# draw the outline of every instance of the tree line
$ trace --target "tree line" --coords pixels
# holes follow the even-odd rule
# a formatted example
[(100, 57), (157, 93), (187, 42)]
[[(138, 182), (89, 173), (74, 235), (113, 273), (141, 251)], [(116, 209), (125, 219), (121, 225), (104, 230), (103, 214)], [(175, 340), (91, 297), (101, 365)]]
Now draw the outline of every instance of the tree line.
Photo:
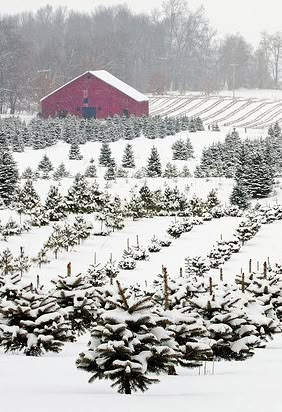
[(256, 49), (239, 34), (229, 34), (222, 38), (210, 24), (203, 8), (193, 9), (189, 8), (186, 0), (165, 0), (161, 8), (155, 10), (150, 14), (133, 13), (125, 4), (111, 7), (99, 6), (91, 12), (78, 12), (62, 7), (54, 8), (48, 5), (35, 12), (24, 12), (16, 15), (0, 17), (0, 114), (8, 110), (12, 113), (17, 109), (37, 109), (36, 104), (44, 95), (87, 70), (105, 69), (143, 92), (162, 93), (171, 90), (185, 91), (196, 90), (206, 93), (233, 87), (233, 71), (232, 64), (236, 64), (235, 87), (280, 88), (279, 75), (281, 63), (282, 33), (262, 33), (259, 45)]

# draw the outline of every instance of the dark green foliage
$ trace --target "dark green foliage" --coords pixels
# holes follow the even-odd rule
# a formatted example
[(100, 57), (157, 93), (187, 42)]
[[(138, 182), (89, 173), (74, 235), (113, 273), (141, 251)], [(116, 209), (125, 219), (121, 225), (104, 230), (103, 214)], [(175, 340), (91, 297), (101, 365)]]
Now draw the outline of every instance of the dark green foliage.
[(133, 168), (135, 167), (134, 154), (131, 144), (127, 144), (124, 150), (124, 152), (122, 160), (122, 167), (127, 168)]
[(154, 145), (151, 150), (151, 152), (147, 162), (147, 176), (150, 177), (161, 177), (162, 172), (161, 167), (161, 163), (159, 155), (156, 147)]
[(176, 359), (176, 352), (171, 348), (176, 346), (171, 339), (171, 334), (157, 324), (157, 317), (151, 314), (152, 305), (148, 298), (136, 300), (130, 295), (128, 290), (124, 289), (117, 283), (119, 291), (110, 290), (105, 297), (101, 296), (103, 307), (107, 307), (107, 310), (103, 310), (91, 332), (92, 337), (88, 351), (81, 353), (76, 363), (78, 368), (92, 374), (89, 383), (99, 379), (111, 379), (113, 387), (117, 387), (117, 392), (128, 394), (138, 390), (145, 391), (149, 385), (159, 381), (148, 376), (150, 372), (155, 373), (166, 372)]
[(12, 155), (5, 145), (0, 148), (0, 198), (4, 201), (5, 205), (9, 205), (11, 202), (18, 182), (19, 176), (17, 167)]

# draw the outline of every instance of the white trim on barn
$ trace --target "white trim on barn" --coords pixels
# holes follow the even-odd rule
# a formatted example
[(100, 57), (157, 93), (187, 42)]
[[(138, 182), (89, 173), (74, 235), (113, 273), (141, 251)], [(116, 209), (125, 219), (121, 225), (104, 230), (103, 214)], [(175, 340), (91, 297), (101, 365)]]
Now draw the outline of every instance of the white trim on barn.
[(44, 97), (40, 100), (41, 102), (50, 96), (66, 86), (76, 80), (88, 73), (101, 80), (123, 93), (136, 101), (140, 102), (149, 100), (147, 96), (139, 92), (135, 89), (117, 78), (108, 72), (104, 70), (99, 70), (97, 71), (88, 71), (66, 83)]

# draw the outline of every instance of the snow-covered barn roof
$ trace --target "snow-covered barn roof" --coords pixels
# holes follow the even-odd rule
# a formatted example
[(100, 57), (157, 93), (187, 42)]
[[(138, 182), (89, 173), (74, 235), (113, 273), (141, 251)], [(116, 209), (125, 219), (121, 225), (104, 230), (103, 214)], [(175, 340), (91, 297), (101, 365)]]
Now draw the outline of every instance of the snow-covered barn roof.
[(149, 101), (148, 97), (127, 84), (114, 76), (105, 70), (100, 70), (96, 71), (88, 71), (66, 83), (44, 97), (39, 101), (42, 101), (59, 90), (63, 88), (74, 81), (88, 73), (92, 74), (92, 75), (110, 85), (116, 89), (137, 101)]

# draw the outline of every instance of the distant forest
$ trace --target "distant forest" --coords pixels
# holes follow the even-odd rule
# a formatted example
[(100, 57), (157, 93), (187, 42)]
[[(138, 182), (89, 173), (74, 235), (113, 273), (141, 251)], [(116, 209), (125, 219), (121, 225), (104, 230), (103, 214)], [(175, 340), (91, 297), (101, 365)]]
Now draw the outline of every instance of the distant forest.
[(226, 88), (232, 89), (234, 81), (235, 87), (260, 88), (280, 88), (279, 75), (281, 63), (282, 41), (282, 33), (262, 33), (260, 42), (256, 50), (239, 34), (229, 34), (223, 37), (211, 26), (203, 8), (190, 9), (185, 0), (166, 0), (161, 8), (149, 14), (135, 14), (125, 5), (110, 7), (98, 7), (92, 13), (77, 12), (60, 7), (54, 8), (47, 6), (35, 12), (21, 13), (16, 15), (0, 17), (0, 112), (14, 112), (19, 109), (35, 109), (39, 99), (49, 92), (87, 70), (95, 70), (104, 69), (143, 92), (162, 94), (172, 90), (182, 92), (190, 90), (203, 92), (207, 94)]

